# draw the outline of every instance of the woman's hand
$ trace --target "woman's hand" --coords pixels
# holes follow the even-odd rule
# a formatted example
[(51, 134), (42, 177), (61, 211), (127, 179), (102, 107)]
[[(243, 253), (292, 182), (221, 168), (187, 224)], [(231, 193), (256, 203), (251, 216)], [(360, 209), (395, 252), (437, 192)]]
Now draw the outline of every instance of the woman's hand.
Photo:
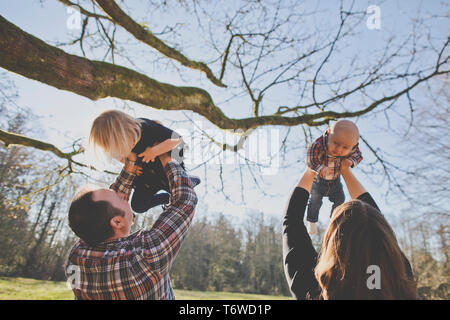
[(349, 159), (344, 159), (341, 163), (341, 170), (343, 169), (347, 169), (353, 165), (353, 162)]
[(325, 167), (319, 172), (319, 176), (323, 178), (324, 178), (329, 174), (331, 173), (331, 169), (327, 167)]
[(311, 169), (308, 167), (307, 166), (304, 172), (297, 185), (297, 187), (303, 188), (304, 189), (309, 192), (311, 191), (312, 186), (316, 172)]
[(147, 163), (150, 161), (154, 161), (156, 157), (156, 155), (151, 147), (147, 147), (145, 151), (139, 154), (138, 157), (142, 157), (142, 161), (146, 163)]

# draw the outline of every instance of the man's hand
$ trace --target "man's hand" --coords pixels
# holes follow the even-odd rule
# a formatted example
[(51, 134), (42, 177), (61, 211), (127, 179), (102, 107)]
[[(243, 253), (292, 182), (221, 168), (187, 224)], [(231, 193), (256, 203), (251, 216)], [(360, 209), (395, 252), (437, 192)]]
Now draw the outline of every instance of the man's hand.
[(135, 162), (137, 161), (137, 157), (136, 153), (132, 152), (131, 152), (127, 155), (127, 159), (130, 161)]
[(142, 161), (148, 163), (150, 161), (154, 161), (156, 156), (151, 147), (147, 147), (145, 151), (139, 154), (138, 157), (142, 157)]
[(134, 165), (127, 169), (125, 166), (125, 171), (126, 171), (131, 174), (135, 174), (136, 176), (140, 176), (142, 174), (143, 170), (141, 166), (139, 165)]
[(323, 178), (330, 173), (331, 169), (327, 167), (325, 167), (319, 172), (319, 176), (322, 178)]
[(142, 174), (142, 167), (138, 165), (136, 165), (137, 157), (135, 153), (130, 153), (127, 157), (125, 163), (124, 170), (129, 173), (132, 174), (134, 174), (138, 176)]
[(139, 176), (142, 174), (142, 167), (140, 166), (136, 166), (135, 169), (135, 173), (138, 177)]
[(120, 199), (121, 198), (123, 200), (124, 200), (128, 201), (129, 199), (129, 194), (122, 193), (121, 191), (116, 191), (116, 192)]
[(116, 193), (119, 197), (120, 198), (127, 201), (129, 200), (129, 194), (126, 194), (118, 190), (117, 185), (116, 183), (113, 183), (109, 188), (114, 191), (116, 192)]

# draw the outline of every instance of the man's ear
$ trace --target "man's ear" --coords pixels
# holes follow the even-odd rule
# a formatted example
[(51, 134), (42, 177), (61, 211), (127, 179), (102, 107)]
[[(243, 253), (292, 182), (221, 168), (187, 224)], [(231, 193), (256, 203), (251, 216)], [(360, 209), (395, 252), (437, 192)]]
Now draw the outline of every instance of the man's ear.
[(121, 229), (124, 225), (123, 217), (119, 216), (115, 216), (110, 220), (110, 224), (113, 229)]

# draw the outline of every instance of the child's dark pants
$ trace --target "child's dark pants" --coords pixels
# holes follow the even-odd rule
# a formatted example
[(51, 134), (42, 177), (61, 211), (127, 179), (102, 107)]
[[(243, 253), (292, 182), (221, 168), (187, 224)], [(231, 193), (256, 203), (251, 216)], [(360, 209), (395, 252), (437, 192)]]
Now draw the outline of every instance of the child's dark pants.
[[(145, 163), (139, 163), (142, 167), (142, 174), (136, 177), (134, 185), (134, 192), (131, 201), (131, 207), (135, 213), (143, 213), (153, 207), (169, 203), (170, 198), (168, 180), (158, 156), (153, 162)], [(163, 190), (168, 192), (158, 193), (158, 192)]]
[(334, 209), (345, 201), (345, 197), (342, 184), (341, 185), (340, 177), (334, 180), (326, 180), (317, 175), (314, 180), (312, 187), (308, 204), (307, 215), (307, 221), (312, 222), (317, 222), (318, 220), (319, 211), (322, 205), (322, 198), (327, 196), (333, 204), (330, 215), (330, 217)]

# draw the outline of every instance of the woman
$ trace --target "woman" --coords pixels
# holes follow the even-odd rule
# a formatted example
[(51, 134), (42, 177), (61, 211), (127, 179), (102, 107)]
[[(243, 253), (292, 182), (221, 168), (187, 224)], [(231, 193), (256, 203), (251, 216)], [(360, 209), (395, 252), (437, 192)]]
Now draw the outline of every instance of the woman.
[[(342, 168), (342, 175), (353, 200), (343, 204), (335, 209), (331, 218), (330, 224), (324, 238), (320, 254), (316, 253), (303, 221), (306, 206), (315, 174), (310, 168), (306, 169), (291, 197), (283, 219), (283, 257), (285, 273), (291, 291), (295, 299), (417, 299), (417, 289), (409, 262), (399, 247), (395, 235), (371, 196), (351, 173), (350, 168)], [(379, 272), (380, 285), (375, 288), (368, 284), (372, 274), (369, 267), (374, 265)]]

